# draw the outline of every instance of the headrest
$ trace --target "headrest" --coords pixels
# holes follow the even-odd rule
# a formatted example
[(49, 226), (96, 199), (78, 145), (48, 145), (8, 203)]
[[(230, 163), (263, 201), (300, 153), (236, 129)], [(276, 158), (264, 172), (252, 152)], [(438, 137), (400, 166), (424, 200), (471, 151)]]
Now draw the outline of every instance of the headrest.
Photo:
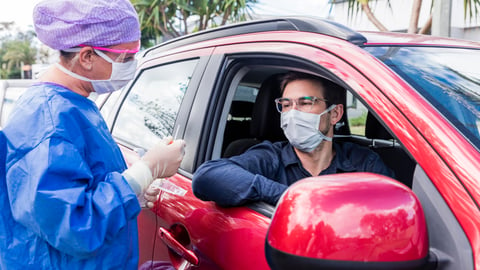
[(252, 114), (254, 103), (246, 101), (234, 100), (236, 101), (232, 101), (231, 107), (230, 109), (230, 113), (232, 117), (246, 118), (252, 116)]
[(382, 139), (386, 140), (393, 139), (391, 135), (384, 127), (376, 118), (376, 117), (369, 112), (367, 115), (365, 131), (365, 135), (367, 138), (374, 139)]
[(281, 96), (280, 91), (280, 76), (283, 74), (274, 74), (266, 79), (262, 84), (259, 90), (253, 109), (251, 126), (250, 131), (252, 136), (260, 140), (266, 140), (275, 141), (286, 140), (284, 133), (280, 126), (280, 114), (276, 108), (275, 99)]

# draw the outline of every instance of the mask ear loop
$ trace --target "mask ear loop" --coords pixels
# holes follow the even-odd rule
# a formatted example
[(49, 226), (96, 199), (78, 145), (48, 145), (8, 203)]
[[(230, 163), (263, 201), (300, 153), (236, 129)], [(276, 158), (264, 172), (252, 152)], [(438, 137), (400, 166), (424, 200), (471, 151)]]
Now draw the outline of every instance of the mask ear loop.
[(332, 110), (338, 105), (336, 104), (332, 104), (332, 105), (328, 107), (324, 113), (330, 112)]
[[(319, 115), (319, 120), (321, 117), (321, 116), (329, 112), (334, 109), (337, 105), (335, 104), (333, 104), (330, 106), (323, 112)], [(318, 131), (322, 136), (324, 140), (328, 141), (332, 141), (333, 139), (333, 137), (329, 137), (325, 135), (322, 131), (318, 130)], [(321, 121), (320, 119), (319, 121)]]
[(96, 53), (102, 58), (106, 61), (112, 64), (113, 64), (116, 62), (113, 60), (104, 53), (99, 50), (95, 49), (94, 48), (95, 53)]
[(66, 49), (62, 50), (62, 51), (70, 53), (76, 53), (76, 55), (69, 61), (68, 65), (69, 65), (68, 67), (64, 66), (59, 63), (56, 63), (57, 66), (61, 66), (65, 69), (66, 69), (71, 72), (71, 71), (78, 60), (79, 55), (78, 52), (80, 52), (81, 48), (69, 48), (71, 49)]

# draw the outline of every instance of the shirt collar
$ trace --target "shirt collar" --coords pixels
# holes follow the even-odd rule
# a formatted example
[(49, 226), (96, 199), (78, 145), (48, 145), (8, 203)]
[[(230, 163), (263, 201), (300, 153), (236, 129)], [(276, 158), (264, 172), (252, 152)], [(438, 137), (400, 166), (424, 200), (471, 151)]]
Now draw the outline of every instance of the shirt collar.
[[(335, 154), (329, 167), (320, 173), (322, 174), (320, 175), (337, 173), (344, 172), (348, 172), (355, 171), (355, 167), (352, 164), (348, 157), (347, 153), (348, 149), (337, 143), (333, 143), (334, 151), (335, 149)], [(285, 143), (282, 149), (282, 158), (283, 164), (287, 167), (291, 165), (297, 165), (303, 168), (300, 161), (295, 152), (292, 145), (289, 143)]]
[(323, 171), (322, 172), (321, 174), (328, 174), (346, 172), (351, 172), (356, 171), (356, 169), (353, 165), (348, 157), (347, 152), (348, 151), (349, 151), (348, 147), (345, 147), (345, 145), (341, 145), (337, 143), (333, 143), (333, 146), (335, 150), (335, 154), (329, 167)]
[(284, 165), (285, 165), (285, 167), (296, 164), (301, 165), (300, 161), (295, 152), (292, 145), (290, 143), (286, 142), (284, 142), (284, 144), (282, 148), (282, 153), (281, 157)]

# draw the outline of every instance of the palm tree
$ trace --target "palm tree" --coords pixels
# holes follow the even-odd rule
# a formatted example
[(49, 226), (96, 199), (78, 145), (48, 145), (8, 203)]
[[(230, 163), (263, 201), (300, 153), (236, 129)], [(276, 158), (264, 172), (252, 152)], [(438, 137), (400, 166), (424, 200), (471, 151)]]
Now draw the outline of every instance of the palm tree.
[(150, 40), (157, 40), (160, 36), (164, 39), (169, 39), (193, 32), (203, 30), (209, 27), (224, 25), (229, 22), (246, 20), (251, 10), (250, 4), (256, 2), (256, 0), (131, 0), (138, 13), (142, 31), (142, 44), (148, 46), (153, 44), (145, 44)]
[[(383, 31), (388, 31), (388, 29), (377, 19), (372, 10), (370, 7), (369, 0), (348, 0), (348, 15), (349, 17), (353, 17), (354, 13), (354, 11), (356, 15), (361, 10), (363, 11), (369, 20), (369, 21), (373, 23), (378, 30)], [(331, 0), (331, 5), (337, 4), (337, 0)], [(387, 0), (387, 3), (390, 8), (390, 0)]]
[[(370, 6), (370, 0), (348, 0), (348, 15), (353, 17), (354, 11), (358, 13), (361, 9), (366, 15), (369, 20), (376, 26), (378, 30), (383, 31), (389, 31), (375, 16)], [(429, 32), (431, 28), (432, 22), (432, 14), (433, 0), (432, 1), (432, 7), (430, 7), (430, 14), (429, 18), (425, 24), (418, 30), (418, 22), (421, 8), (422, 4), (422, 0), (413, 0), (412, 13), (411, 12), (410, 23), (408, 29), (408, 33), (416, 33), (425, 34)], [(477, 17), (479, 13), (480, 4), (480, 0), (464, 0), (464, 17), (466, 21), (467, 17), (471, 20)], [(335, 3), (339, 1), (331, 0), (331, 5), (335, 4)], [(388, 2), (388, 6), (390, 6), (390, 0), (385, 0)]]
[(0, 77), (5, 79), (14, 76), (20, 77), (20, 74), (22, 65), (31, 65), (35, 63), (37, 51), (36, 47), (32, 45), (32, 41), (34, 36), (35, 35), (33, 31), (29, 31), (25, 32), (21, 32), (17, 33), (15, 37), (9, 35), (5, 37), (0, 40)]
[(31, 65), (35, 62), (36, 56), (36, 52), (37, 52), (36, 48), (32, 46), (30, 42), (25, 40), (24, 41), (18, 40), (13, 40), (5, 42), (5, 52), (2, 57), (2, 62), (6, 63), (6, 73), (10, 77), (12, 73), (17, 73), (21, 72), (22, 65)]

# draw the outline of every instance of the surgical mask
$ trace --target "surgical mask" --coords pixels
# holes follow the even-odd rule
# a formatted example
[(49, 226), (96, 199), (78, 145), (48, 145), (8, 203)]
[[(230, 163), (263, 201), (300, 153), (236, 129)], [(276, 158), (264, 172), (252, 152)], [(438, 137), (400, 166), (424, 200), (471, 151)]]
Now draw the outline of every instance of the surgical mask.
[(330, 141), (333, 139), (328, 137), (319, 130), (321, 116), (334, 109), (336, 105), (332, 105), (320, 114), (318, 114), (303, 112), (293, 109), (286, 112), (281, 113), (281, 126), (288, 140), (294, 147), (303, 152), (311, 152), (318, 147), (323, 140)]
[(106, 55), (98, 50), (94, 50), (98, 55), (108, 62), (112, 64), (112, 70), (110, 78), (105, 80), (93, 80), (77, 74), (67, 69), (58, 63), (55, 64), (60, 70), (69, 75), (80, 80), (91, 82), (95, 92), (99, 94), (109, 93), (120, 89), (130, 82), (134, 77), (137, 65), (137, 60), (135, 59), (131, 61), (125, 62), (116, 62), (111, 59)]

